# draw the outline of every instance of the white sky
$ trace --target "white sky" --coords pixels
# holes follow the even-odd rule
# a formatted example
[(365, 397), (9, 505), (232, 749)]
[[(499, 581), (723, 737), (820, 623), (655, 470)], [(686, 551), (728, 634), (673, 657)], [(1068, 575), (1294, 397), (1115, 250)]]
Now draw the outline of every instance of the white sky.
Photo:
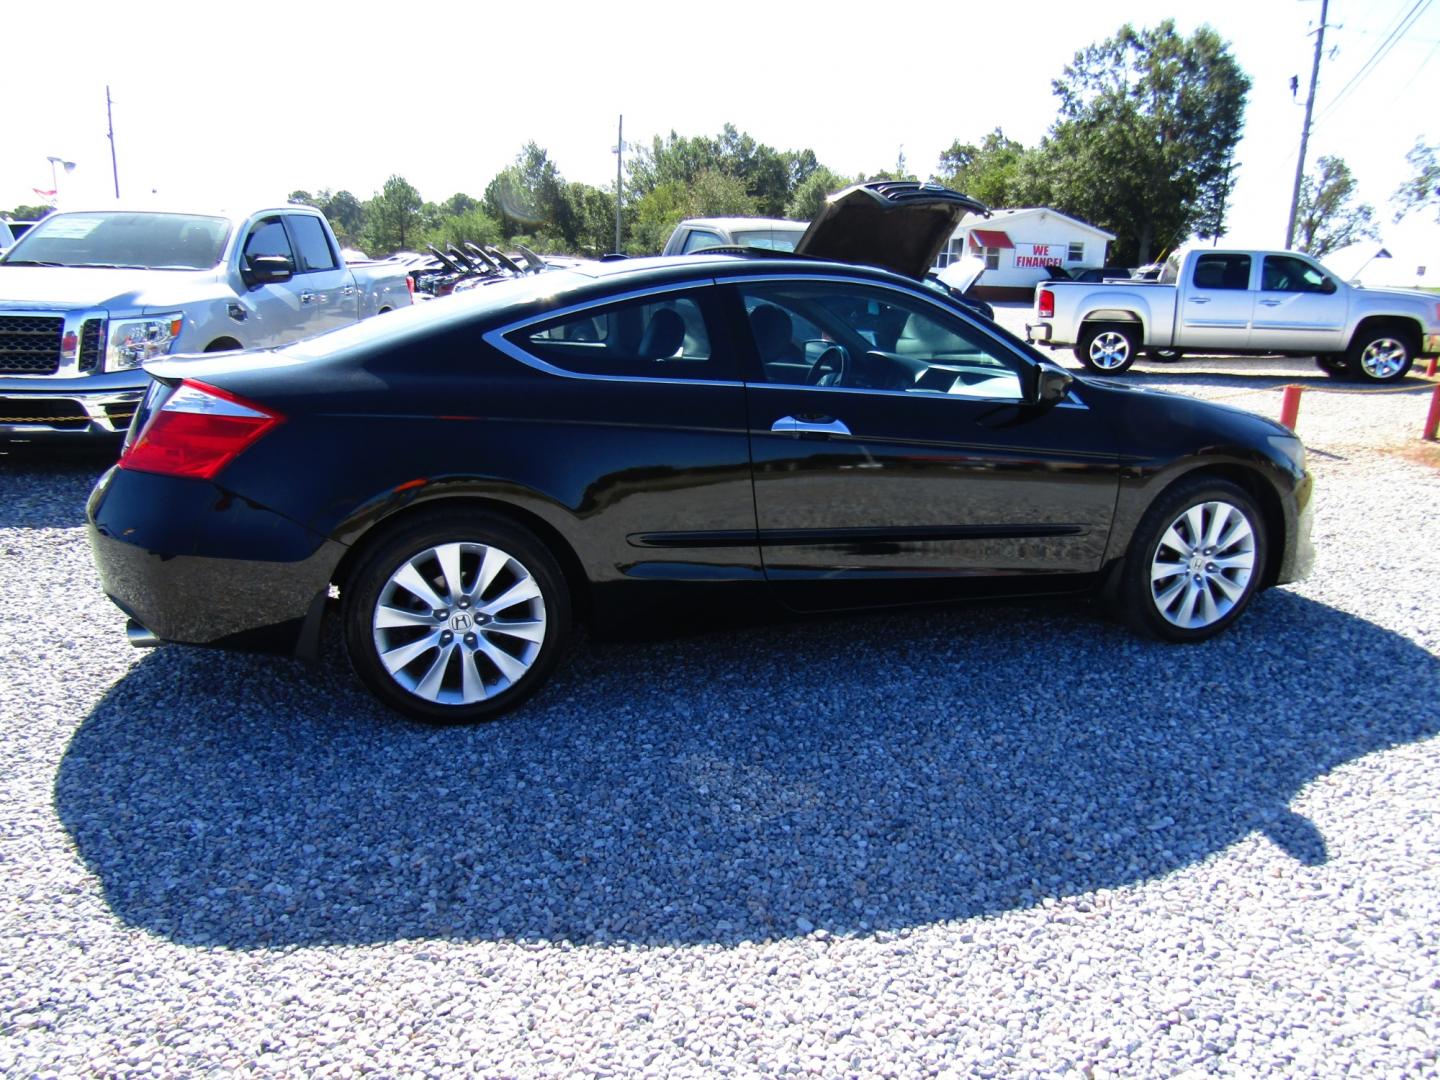
[[(1282, 244), (1320, 0), (1061, 0), (903, 5), (734, 0), (723, 3), (630, 0), (511, 3), (386, 2), (100, 3), (52, 0), (26, 9), (33, 31), (21, 35), (0, 70), (0, 207), (44, 201), (31, 190), (51, 187), (50, 154), (78, 163), (60, 182), (62, 206), (95, 203), (112, 196), (104, 86), (113, 94), (121, 196), (194, 205), (282, 199), (291, 189), (345, 188), (366, 199), (394, 172), (437, 202), (460, 190), (476, 196), (529, 138), (546, 148), (564, 176), (598, 185), (613, 181), (616, 119), (623, 112), (628, 143), (666, 133), (715, 134), (726, 120), (779, 150), (812, 147), (821, 161), (845, 175), (892, 167), (902, 146), (911, 169), (923, 178), (954, 139), (977, 142), (995, 126), (1030, 146), (1048, 129), (1056, 110), (1050, 84), (1077, 49), (1112, 35), (1125, 20), (1148, 26), (1171, 14), (1187, 35), (1205, 16), (1253, 79), (1227, 241), (1271, 247)], [(1419, 222), (1394, 229), (1389, 197), (1408, 172), (1403, 158), (1417, 138), (1440, 142), (1440, 6), (1429, 0), (1332, 0), (1308, 162), (1328, 153), (1345, 156), (1392, 243)], [(1330, 104), (1417, 3), (1422, 15), (1373, 71)], [(1292, 101), (1290, 76), (1299, 75), (1302, 92)]]

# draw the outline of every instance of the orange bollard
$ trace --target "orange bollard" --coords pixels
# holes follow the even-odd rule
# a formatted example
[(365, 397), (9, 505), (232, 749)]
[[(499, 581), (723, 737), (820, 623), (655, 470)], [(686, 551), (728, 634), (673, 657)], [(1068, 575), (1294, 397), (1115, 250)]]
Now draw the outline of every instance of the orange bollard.
[(1295, 384), (1284, 387), (1283, 393), (1281, 414), (1279, 420), (1281, 424), (1294, 430), (1297, 421), (1301, 395), (1304, 388)]
[(1429, 441), (1437, 441), (1437, 427), (1440, 427), (1440, 385), (1437, 385), (1432, 392), (1432, 396), (1424, 429), (1422, 433), (1422, 439)]

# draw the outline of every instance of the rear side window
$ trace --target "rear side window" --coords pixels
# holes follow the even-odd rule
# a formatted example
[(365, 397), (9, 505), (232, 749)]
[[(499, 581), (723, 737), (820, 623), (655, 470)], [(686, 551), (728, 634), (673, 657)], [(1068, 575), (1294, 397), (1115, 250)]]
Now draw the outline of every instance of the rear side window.
[(734, 375), (713, 353), (710, 335), (698, 294), (665, 294), (587, 309), (512, 334), (509, 339), (529, 354), (554, 367), (578, 374), (633, 377), (727, 379)]
[(334, 270), (338, 265), (321, 222), (311, 215), (290, 215), (288, 222), (300, 255), (300, 265), (297, 269), (301, 272)]
[(1249, 254), (1204, 254), (1197, 259), (1193, 275), (1193, 285), (1197, 288), (1211, 290), (1244, 290), (1249, 288), (1251, 261)]

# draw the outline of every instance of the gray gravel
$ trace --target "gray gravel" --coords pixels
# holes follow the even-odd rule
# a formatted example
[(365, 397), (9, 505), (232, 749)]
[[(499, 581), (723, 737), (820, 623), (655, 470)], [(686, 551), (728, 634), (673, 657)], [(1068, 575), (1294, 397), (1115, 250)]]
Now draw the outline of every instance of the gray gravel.
[[(141, 654), (123, 643), (123, 619), (100, 594), (80, 522), (96, 462), (0, 458), (0, 688), (0, 1075), (810, 1075), (833, 1076), (1434, 1075), (1440, 1036), (1440, 622), (1440, 578), (1418, 558), (1440, 534), (1440, 474), (1385, 449), (1408, 437), (1417, 394), (1305, 398), (1301, 418), (1319, 483), (1316, 575), (1305, 585), (1267, 592), (1232, 633), (1202, 647), (1172, 648), (1136, 640), (1083, 607), (990, 606), (722, 631), (654, 643), (581, 642), (551, 687), (516, 717), (478, 730), (430, 731), (379, 710), (344, 671), (174, 647)], [(1277, 384), (1314, 371), (1293, 363), (1227, 361), (1147, 369), (1135, 378), (1278, 413)]]

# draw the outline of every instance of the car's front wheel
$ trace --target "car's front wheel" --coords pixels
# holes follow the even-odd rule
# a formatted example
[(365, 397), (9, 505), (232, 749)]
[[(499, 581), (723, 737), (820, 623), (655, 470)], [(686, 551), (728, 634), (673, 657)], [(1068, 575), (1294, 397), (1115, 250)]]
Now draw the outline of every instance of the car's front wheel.
[(1411, 368), (1416, 348), (1410, 333), (1398, 327), (1381, 325), (1356, 333), (1347, 357), (1349, 369), (1361, 383), (1391, 383), (1401, 380)]
[(518, 706), (539, 688), (555, 665), (569, 630), (571, 607), (564, 577), (549, 549), (530, 532), (508, 520), (485, 513), (460, 512), (420, 518), (383, 539), (358, 564), (342, 594), (342, 616), (348, 654), (360, 678), (384, 703), (414, 718), (439, 725), (488, 720)]
[(1176, 642), (1200, 641), (1220, 633), (1239, 617), (1259, 587), (1265, 567), (1267, 538), (1264, 520), (1250, 496), (1235, 484), (1216, 479), (1199, 478), (1182, 483), (1162, 494), (1142, 518), (1127, 556), (1122, 583), (1123, 612), (1134, 627), (1149, 635)]

